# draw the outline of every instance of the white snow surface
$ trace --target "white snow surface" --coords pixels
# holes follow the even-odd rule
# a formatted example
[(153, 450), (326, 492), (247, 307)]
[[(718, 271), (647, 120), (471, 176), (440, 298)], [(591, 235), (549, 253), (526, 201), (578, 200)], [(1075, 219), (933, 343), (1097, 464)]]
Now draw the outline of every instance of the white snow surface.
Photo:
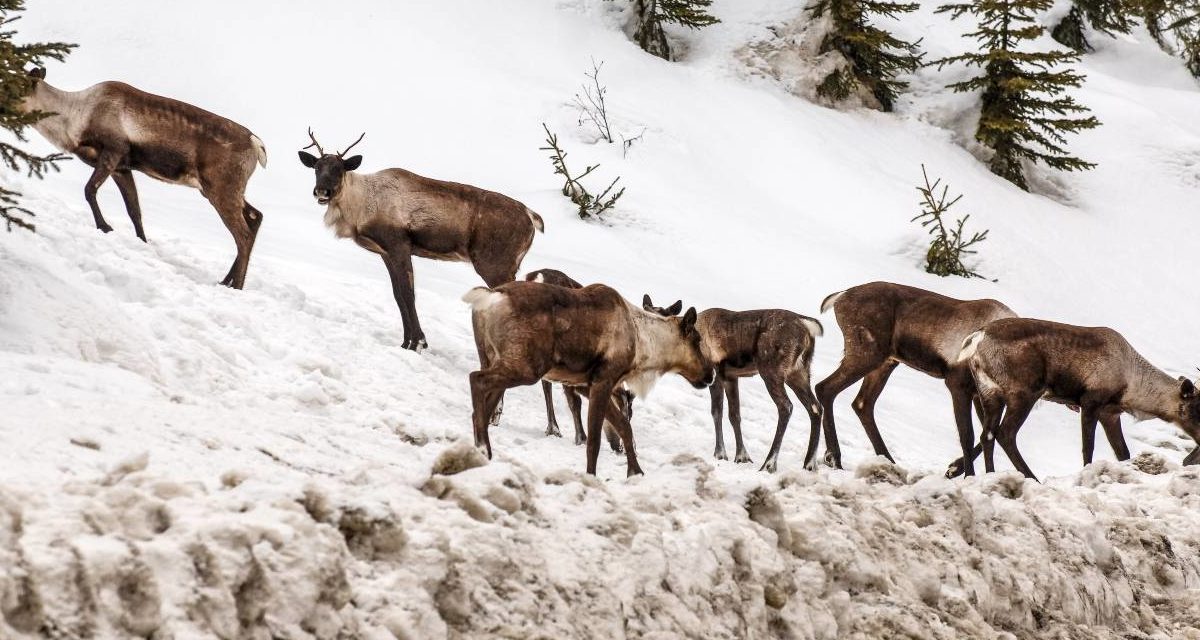
[[(22, 37), (79, 42), (68, 64), (50, 66), (48, 81), (68, 90), (115, 78), (241, 121), (265, 141), (271, 161), (253, 177), (247, 198), (266, 214), (244, 292), (215, 285), (233, 258), (233, 242), (197, 192), (138, 177), (149, 243), (135, 239), (114, 186), (105, 185), (100, 201), (114, 233), (97, 233), (80, 191), (89, 170), (77, 161), (39, 183), (8, 175), (38, 212), (38, 232), (0, 235), (0, 638), (117, 638), (551, 638), (1200, 638), (1200, 473), (1177, 465), (1192, 443), (1164, 422), (1125, 423), (1135, 462), (1116, 463), (1101, 444), (1097, 463), (1080, 471), (1078, 417), (1058, 406), (1039, 407), (1021, 431), (1020, 446), (1044, 485), (1007, 473), (950, 482), (940, 476), (958, 448), (945, 387), (920, 373), (899, 369), (876, 410), (897, 467), (874, 457), (843, 392), (836, 408), (847, 471), (800, 469), (808, 425), (797, 410), (775, 475), (713, 458), (708, 394), (669, 377), (636, 410), (634, 425), (644, 477), (625, 479), (624, 457), (602, 452), (598, 477), (583, 476), (584, 449), (547, 436), (539, 387), (511, 390), (487, 465), (471, 447), (468, 374), (477, 364), (463, 292), (481, 283), (468, 266), (417, 260), (418, 306), (431, 348), (418, 355), (401, 349), (400, 318), (379, 259), (324, 229), (310, 174), (294, 158), (311, 124), (327, 147), (343, 147), (364, 130), (364, 171), (394, 166), (500, 191), (522, 200), (546, 219), (523, 270), (551, 267), (660, 301), (732, 308), (784, 307), (815, 316), (825, 294), (880, 278), (966, 297), (997, 297), (1023, 315), (1116, 328), (1160, 368), (1187, 375), (1199, 361), (1195, 203), (1200, 180), (1200, 96), (1196, 82), (1143, 34), (1094, 39), (1079, 97), (1105, 125), (1071, 139), (1071, 148), (1100, 166), (1083, 174), (1032, 173), (1033, 195), (988, 174), (971, 139), (973, 97), (943, 90), (966, 71), (923, 69), (895, 114), (831, 109), (806, 101), (793, 57), (774, 70), (766, 53), (804, 24), (797, 0), (717, 0), (711, 9), (724, 22), (701, 32), (675, 32), (687, 55), (673, 64), (644, 55), (622, 32), (618, 6), (601, 0), (482, 0), (179, 2), (38, 0), (20, 24)], [(919, 269), (925, 237), (913, 222), (921, 163), (966, 196), (958, 206), (976, 228), (991, 228), (977, 266), (993, 280), (936, 279)], [(629, 190), (607, 225), (579, 221), (539, 148), (543, 121), (559, 134), (573, 167), (600, 162), (599, 179), (620, 176)], [(626, 137), (645, 132), (626, 155), (579, 127), (570, 102), (593, 58), (603, 61), (614, 128)], [(966, 21), (951, 22), (928, 5), (892, 26), (939, 58), (968, 46)], [(742, 394), (748, 450), (760, 462), (774, 432), (775, 410), (758, 381), (745, 381)], [(842, 337), (828, 314), (812, 368), (817, 381), (837, 366)]]

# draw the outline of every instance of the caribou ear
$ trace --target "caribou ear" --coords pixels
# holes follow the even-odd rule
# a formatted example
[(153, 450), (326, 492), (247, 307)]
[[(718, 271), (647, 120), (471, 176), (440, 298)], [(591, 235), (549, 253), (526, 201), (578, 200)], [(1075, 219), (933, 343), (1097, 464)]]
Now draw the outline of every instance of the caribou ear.
[(682, 309), (682, 301), (678, 299), (678, 301), (665, 309), (666, 313), (671, 316), (675, 316), (679, 314)]
[(697, 317), (697, 313), (695, 307), (690, 307), (684, 315), (681, 321), (680, 328), (684, 335), (690, 334), (694, 330)]
[(644, 294), (642, 301), (642, 308), (646, 311), (653, 311), (653, 304), (651, 299), (648, 294)]
[(304, 151), (299, 151), (298, 153), (301, 163), (305, 166), (309, 168), (313, 168), (318, 160), (316, 157), (311, 154)]
[(346, 171), (354, 171), (361, 165), (362, 159), (362, 155), (357, 155), (343, 160), (343, 166)]
[(41, 80), (45, 79), (46, 75), (46, 69), (42, 67), (34, 67), (28, 71), (28, 76), (36, 79)]
[(1181, 377), (1180, 381), (1181, 383), (1180, 396), (1184, 399), (1192, 399), (1196, 394), (1196, 389), (1193, 383), (1186, 378)]

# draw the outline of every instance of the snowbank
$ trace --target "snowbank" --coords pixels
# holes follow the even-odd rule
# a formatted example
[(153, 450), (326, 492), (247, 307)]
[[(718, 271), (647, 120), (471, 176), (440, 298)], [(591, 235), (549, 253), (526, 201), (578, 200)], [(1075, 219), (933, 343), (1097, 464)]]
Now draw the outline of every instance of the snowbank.
[(73, 482), (53, 491), (0, 490), (0, 579), (5, 637), (300, 637), (425, 638), (454, 637), (956, 638), (1051, 637), (1061, 638), (1200, 637), (1200, 472), (1157, 461), (1156, 476), (1139, 471), (1134, 464), (1098, 463), (1071, 481), (1039, 486), (1011, 472), (964, 483), (908, 472), (883, 462), (866, 463), (855, 477), (786, 472), (749, 489), (730, 485), (707, 461), (683, 454), (670, 462), (671, 470), (629, 482), (604, 482), (566, 470), (541, 476), (521, 463), (497, 463), (387, 488), (384, 502), (364, 501), (365, 489), (318, 481), (288, 488), (237, 481), (178, 483), (143, 471), (146, 461), (105, 477)]

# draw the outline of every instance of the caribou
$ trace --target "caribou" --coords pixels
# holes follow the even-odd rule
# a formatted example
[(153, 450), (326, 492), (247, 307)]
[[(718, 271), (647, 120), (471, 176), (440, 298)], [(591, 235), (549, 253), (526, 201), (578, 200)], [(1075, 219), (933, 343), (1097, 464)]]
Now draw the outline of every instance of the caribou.
[(676, 372), (698, 389), (712, 384), (713, 368), (703, 354), (695, 325), (697, 314), (693, 307), (681, 317), (661, 317), (631, 304), (610, 287), (598, 284), (575, 289), (521, 280), (491, 288), (475, 287), (462, 298), (471, 306), (473, 330), (481, 367), (469, 375), (473, 411), (472, 418), (475, 443), (489, 458), (493, 455), (487, 427), (506, 389), (533, 384), (543, 379), (586, 388), (589, 402), (587, 421), (587, 473), (595, 475), (602, 423), (606, 417), (615, 426), (625, 449), (628, 475), (640, 474), (630, 423), (612, 400), (614, 390), (623, 384), (638, 397), (644, 397), (660, 376)]
[(962, 472), (974, 476), (972, 450), (974, 442), (971, 408), (976, 395), (970, 369), (959, 358), (960, 347), (966, 337), (992, 321), (1016, 316), (1014, 312), (996, 300), (959, 300), (914, 287), (885, 282), (872, 282), (831, 294), (822, 301), (821, 313), (833, 310), (844, 339), (844, 356), (837, 370), (816, 385), (816, 394), (821, 406), (823, 429), (827, 442), (826, 463), (841, 469), (841, 454), (835, 427), (833, 404), (838, 394), (859, 380), (864, 382), (852, 405), (876, 453), (894, 462), (879, 432), (874, 415), (874, 407), (892, 372), (901, 363), (944, 381), (950, 393), (963, 456)]
[(365, 133), (346, 149), (326, 154), (310, 128), (308, 132), (310, 143), (304, 149), (315, 148), (317, 156), (301, 150), (298, 155), (303, 165), (314, 170), (315, 184), (312, 194), (318, 204), (326, 207), (324, 222), (340, 238), (351, 238), (358, 246), (381, 256), (388, 271), (403, 324), (403, 348), (418, 351), (428, 346), (416, 311), (412, 257), (470, 263), (489, 288), (513, 281), (536, 233), (544, 231), (543, 219), (523, 204), (507, 196), (473, 186), (423, 177), (403, 169), (393, 168), (367, 174), (355, 173), (363, 161), (361, 155), (345, 157), (346, 153), (363, 139)]
[[(741, 428), (739, 378), (760, 375), (778, 412), (778, 420), (772, 445), (760, 469), (772, 472), (777, 470), (777, 460), (793, 407), (785, 389), (791, 388), (809, 415), (812, 426), (804, 465), (814, 471), (821, 419), (821, 410), (810, 384), (810, 372), (816, 337), (824, 335), (820, 321), (787, 310), (775, 309), (741, 311), (713, 308), (700, 312), (695, 325), (701, 336), (701, 348), (715, 369), (714, 383), (710, 386), (711, 410), (715, 433), (715, 458), (728, 460), (723, 437), (723, 400), (728, 398), (729, 418), (735, 440), (735, 463), (750, 463), (751, 459), (744, 445)], [(679, 301), (665, 308), (655, 306), (649, 296), (643, 298), (643, 308), (664, 316), (677, 315), (683, 305)]]
[(46, 70), (38, 67), (28, 71), (34, 89), (22, 100), (23, 111), (49, 114), (32, 126), (57, 149), (75, 156), (93, 169), (83, 191), (98, 230), (107, 233), (113, 230), (101, 213), (96, 192), (111, 177), (118, 187), (137, 237), (146, 242), (140, 205), (133, 174), (134, 170), (161, 181), (196, 188), (212, 205), (235, 240), (238, 254), (221, 284), (237, 289), (243, 288), (251, 252), (264, 215), (245, 200), (245, 188), (257, 165), (266, 167), (268, 154), (262, 141), (242, 125), (189, 104), (139, 90), (122, 82), (106, 81), (78, 91), (61, 90), (45, 82)]
[[(1154, 417), (1176, 425), (1200, 444), (1200, 395), (1191, 379), (1172, 377), (1145, 360), (1119, 333), (1107, 327), (1084, 327), (1032, 319), (1009, 318), (992, 322), (965, 339), (958, 361), (968, 366), (977, 387), (981, 405), (983, 455), (987, 472), (994, 471), (993, 448), (997, 440), (1016, 469), (1028, 478), (1037, 480), (1015, 445), (1018, 432), (1039, 398), (1080, 407), (1084, 464), (1092, 461), (1096, 424), (1100, 422), (1118, 459), (1129, 459), (1129, 452), (1121, 436), (1120, 415), (1127, 412), (1139, 418)], [(1184, 464), (1200, 464), (1200, 447), (1184, 458)]]
[[(586, 437), (582, 423), (582, 402), (579, 388), (568, 385), (561, 386), (573, 420), (575, 431), (574, 445), (580, 445), (586, 443)], [(563, 272), (555, 269), (539, 269), (526, 274), (525, 280), (576, 289), (583, 288), (581, 284)], [(542, 386), (546, 406), (547, 420), (546, 435), (558, 437), (562, 435), (555, 414), (551, 382), (543, 379)], [(614, 393), (614, 400), (627, 420), (632, 420), (632, 409), (633, 395), (628, 389), (618, 388)], [(622, 453), (623, 449), (619, 436), (610, 421), (606, 420), (604, 424), (604, 432), (611, 449), (617, 453)]]

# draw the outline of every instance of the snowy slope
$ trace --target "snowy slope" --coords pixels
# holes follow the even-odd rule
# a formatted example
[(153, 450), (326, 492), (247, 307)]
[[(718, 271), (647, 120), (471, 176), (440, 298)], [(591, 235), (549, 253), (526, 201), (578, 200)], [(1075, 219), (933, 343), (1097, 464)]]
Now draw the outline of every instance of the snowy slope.
[[(114, 187), (101, 191), (112, 234), (94, 232), (80, 193), (87, 171), (78, 162), (26, 189), (40, 212), (38, 235), (0, 235), (0, 449), (9, 453), (0, 473), (3, 634), (145, 635), (157, 627), (181, 637), (236, 637), (239, 626), (286, 636), (436, 637), (444, 634), (734, 637), (1027, 636), (1040, 625), (1074, 637), (1184, 629), (1198, 622), (1200, 478), (1174, 466), (1190, 444), (1168, 424), (1127, 422), (1126, 437), (1151, 474), (1108, 463), (1080, 472), (1077, 417), (1054, 405), (1037, 409), (1021, 434), (1022, 449), (1045, 487), (1005, 476), (951, 483), (936, 478), (957, 450), (945, 389), (917, 372), (898, 370), (877, 409), (884, 436), (906, 472), (876, 464), (844, 394), (836, 411), (849, 472), (799, 470), (807, 429), (795, 419), (775, 477), (713, 459), (707, 393), (668, 379), (636, 410), (635, 427), (645, 477), (625, 481), (622, 458), (604, 453), (598, 480), (581, 477), (583, 450), (545, 436), (540, 389), (513, 390), (493, 439), (497, 461), (453, 476), (430, 471), (470, 455), (467, 374), (476, 364), (462, 292), (479, 282), (466, 266), (417, 261), (418, 305), (432, 349), (419, 355), (400, 350), (400, 320), (379, 260), (323, 229), (309, 173), (294, 159), (311, 125), (327, 146), (345, 146), (364, 129), (365, 171), (395, 166), (502, 191), (527, 203), (548, 221), (524, 268), (559, 267), (583, 282), (604, 281), (628, 295), (734, 308), (782, 306), (815, 316), (822, 296), (857, 283), (884, 278), (964, 297), (997, 297), (1025, 315), (1112, 326), (1172, 374), (1192, 372), (1200, 340), (1190, 329), (1199, 235), (1189, 218), (1200, 176), (1200, 92), (1181, 66), (1138, 35), (1098, 40), (1079, 98), (1106, 124), (1072, 142), (1095, 172), (1039, 178), (1037, 196), (991, 177), (969, 149), (971, 99), (940, 90), (963, 71), (921, 72), (897, 115), (829, 110), (789, 95), (785, 84), (747, 66), (745, 47), (797, 18), (795, 0), (717, 1), (722, 24), (689, 37), (689, 59), (677, 64), (649, 58), (627, 41), (612, 3), (511, 1), (308, 2), (206, 3), (204, 11), (140, 1), (88, 4), (42, 0), (27, 13), (22, 34), (79, 42), (69, 64), (50, 67), (49, 81), (66, 89), (114, 78), (198, 104), (247, 125), (266, 142), (271, 164), (252, 179), (248, 198), (266, 214), (244, 292), (215, 286), (234, 254), (231, 239), (196, 191), (139, 180), (150, 245), (135, 240)], [(937, 279), (918, 269), (922, 236), (912, 223), (921, 162), (960, 192), (975, 224), (993, 229), (979, 268), (999, 282)], [(620, 176), (629, 189), (610, 225), (583, 224), (560, 196), (541, 147), (541, 121), (559, 133), (575, 164), (601, 162), (600, 176)], [(616, 129), (645, 137), (623, 159), (620, 146), (593, 145), (568, 105), (593, 57), (603, 61)], [(937, 57), (963, 48), (966, 28), (926, 8), (897, 26)], [(750, 454), (760, 460), (773, 432), (774, 408), (756, 380), (741, 394)], [(841, 336), (828, 316), (813, 379), (831, 372), (840, 357)]]

